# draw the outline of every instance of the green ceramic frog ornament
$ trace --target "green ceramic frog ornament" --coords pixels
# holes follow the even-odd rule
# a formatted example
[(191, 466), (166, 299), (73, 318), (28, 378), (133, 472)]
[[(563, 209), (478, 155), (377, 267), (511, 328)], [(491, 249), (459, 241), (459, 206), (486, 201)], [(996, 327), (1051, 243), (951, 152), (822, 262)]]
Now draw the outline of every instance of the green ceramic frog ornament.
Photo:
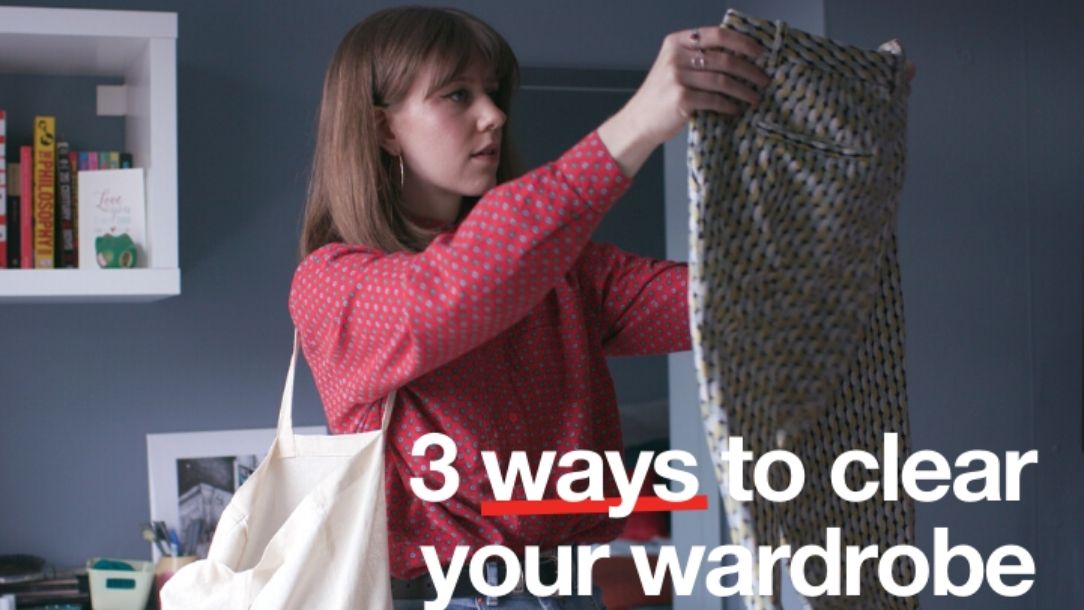
[(98, 236), (95, 240), (95, 247), (98, 263), (101, 268), (130, 268), (135, 267), (137, 260), (137, 249), (135, 243), (127, 233), (117, 235), (106, 235)]

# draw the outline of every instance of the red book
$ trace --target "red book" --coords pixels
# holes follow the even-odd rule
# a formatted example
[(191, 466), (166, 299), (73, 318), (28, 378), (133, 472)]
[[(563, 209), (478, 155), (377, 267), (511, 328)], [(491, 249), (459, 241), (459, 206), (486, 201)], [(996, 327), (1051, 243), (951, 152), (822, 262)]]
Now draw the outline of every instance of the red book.
[(20, 203), (20, 220), (21, 224), (20, 231), (20, 263), (22, 268), (27, 269), (34, 268), (33, 231), (33, 174), (33, 148), (29, 145), (20, 146), (20, 165), (22, 192)]

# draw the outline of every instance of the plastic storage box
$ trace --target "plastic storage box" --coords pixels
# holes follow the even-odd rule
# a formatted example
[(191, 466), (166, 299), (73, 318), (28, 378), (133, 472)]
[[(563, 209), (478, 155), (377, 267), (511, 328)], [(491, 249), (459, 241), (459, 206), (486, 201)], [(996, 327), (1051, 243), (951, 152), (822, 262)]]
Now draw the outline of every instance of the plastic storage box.
[(92, 603), (94, 610), (143, 610), (147, 603), (154, 578), (154, 566), (151, 562), (131, 560), (108, 559), (107, 561), (129, 564), (134, 570), (99, 569), (93, 568), (101, 558), (92, 558), (86, 562)]

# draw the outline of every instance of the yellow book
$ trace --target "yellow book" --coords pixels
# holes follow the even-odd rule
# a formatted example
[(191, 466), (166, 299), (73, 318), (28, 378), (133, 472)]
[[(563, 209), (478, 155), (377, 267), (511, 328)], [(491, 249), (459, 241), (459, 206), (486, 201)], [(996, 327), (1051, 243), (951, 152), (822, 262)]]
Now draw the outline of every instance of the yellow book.
[(36, 116), (34, 120), (34, 129), (33, 152), (34, 156), (33, 175), (34, 208), (33, 220), (34, 268), (55, 268), (55, 191), (56, 169), (55, 122), (54, 116)]

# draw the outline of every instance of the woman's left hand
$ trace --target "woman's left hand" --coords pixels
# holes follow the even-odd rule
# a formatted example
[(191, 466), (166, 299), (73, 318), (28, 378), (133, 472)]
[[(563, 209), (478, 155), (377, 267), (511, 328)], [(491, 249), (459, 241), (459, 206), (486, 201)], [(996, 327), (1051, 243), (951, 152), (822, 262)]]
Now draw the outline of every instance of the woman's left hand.
[(626, 175), (632, 177), (655, 148), (681, 131), (695, 111), (707, 110), (736, 116), (760, 101), (759, 91), (744, 83), (750, 83), (762, 89), (770, 83), (770, 78), (753, 61), (765, 52), (763, 47), (752, 37), (717, 26), (704, 26), (675, 32), (665, 37), (655, 62), (641, 86), (621, 110), (599, 127), (599, 135)]

